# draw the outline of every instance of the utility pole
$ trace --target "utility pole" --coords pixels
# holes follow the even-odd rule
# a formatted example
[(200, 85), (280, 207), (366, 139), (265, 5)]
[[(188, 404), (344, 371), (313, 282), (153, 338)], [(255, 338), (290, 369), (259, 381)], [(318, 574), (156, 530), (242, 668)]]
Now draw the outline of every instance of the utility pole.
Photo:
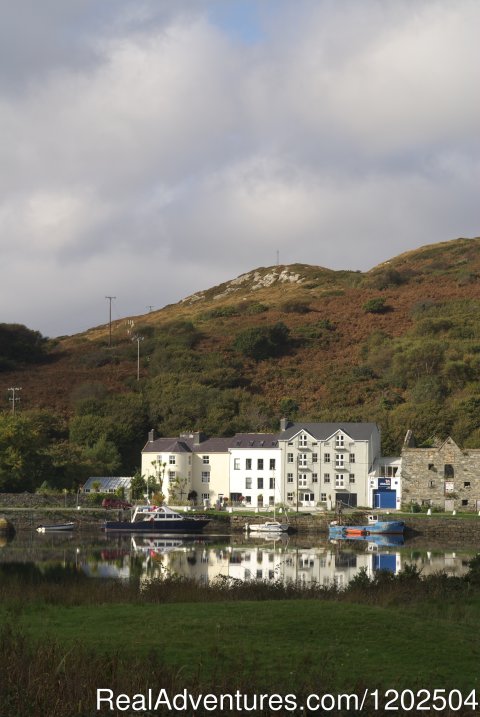
[(149, 313), (151, 313), (154, 307), (153, 305), (147, 305), (149, 306), (145, 307), (149, 309)]
[(140, 342), (143, 341), (144, 337), (142, 336), (137, 335), (132, 338), (132, 341), (137, 341), (137, 381), (139, 381), (140, 375)]
[(111, 332), (112, 314), (111, 316), (112, 308), (112, 300), (116, 299), (116, 296), (106, 296), (105, 298), (110, 301), (109, 302), (109, 347), (111, 347), (111, 338), (112, 330)]
[(15, 403), (21, 399), (15, 394), (18, 392), (22, 390), (22, 388), (20, 387), (11, 387), (7, 389), (13, 395), (9, 398), (9, 402), (10, 400), (12, 404), (12, 414), (15, 415)]

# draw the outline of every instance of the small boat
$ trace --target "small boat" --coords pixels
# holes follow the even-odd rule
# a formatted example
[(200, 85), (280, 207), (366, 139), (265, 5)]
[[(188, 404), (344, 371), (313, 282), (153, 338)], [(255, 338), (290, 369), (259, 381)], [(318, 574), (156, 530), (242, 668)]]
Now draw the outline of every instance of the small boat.
[(209, 518), (182, 515), (174, 511), (165, 505), (160, 506), (142, 505), (137, 505), (134, 510), (130, 521), (105, 521), (105, 531), (113, 531), (151, 533), (196, 533), (201, 532), (206, 525), (210, 522)]
[(75, 522), (66, 522), (68, 523), (44, 525), (41, 525), (36, 528), (36, 531), (40, 533), (51, 532), (68, 531), (72, 531), (75, 527)]
[(245, 530), (246, 532), (270, 534), (276, 534), (289, 531), (290, 527), (289, 523), (281, 523), (275, 520), (273, 521), (267, 521), (263, 523), (259, 524), (245, 524)]
[(372, 535), (385, 534), (387, 535), (392, 534), (403, 535), (405, 527), (405, 522), (396, 520), (389, 521), (379, 520), (377, 515), (372, 514), (367, 517), (367, 525), (340, 525), (335, 522), (331, 523), (329, 527), (329, 538), (356, 537), (361, 538)]

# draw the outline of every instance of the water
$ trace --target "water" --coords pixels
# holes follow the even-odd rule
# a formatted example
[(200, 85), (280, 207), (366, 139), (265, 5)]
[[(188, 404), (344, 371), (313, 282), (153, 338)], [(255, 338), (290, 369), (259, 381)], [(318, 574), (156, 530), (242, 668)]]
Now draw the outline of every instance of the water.
[(174, 574), (194, 578), (206, 584), (222, 575), (234, 580), (299, 581), (306, 584), (313, 581), (327, 585), (334, 581), (340, 586), (346, 585), (363, 567), (371, 577), (376, 570), (382, 569), (397, 573), (407, 564), (414, 564), (426, 575), (439, 571), (458, 576), (467, 573), (468, 563), (476, 553), (475, 548), (435, 546), (417, 538), (402, 545), (388, 544), (383, 535), (377, 543), (370, 540), (341, 541), (333, 542), (322, 536), (261, 537), (249, 538), (242, 535), (148, 536), (112, 535), (97, 531), (92, 533), (50, 534), (41, 535), (35, 532), (18, 533), (11, 542), (0, 545), (0, 563), (33, 563), (40, 571), (53, 566), (77, 569), (93, 579), (111, 578), (124, 579), (135, 577), (141, 580)]

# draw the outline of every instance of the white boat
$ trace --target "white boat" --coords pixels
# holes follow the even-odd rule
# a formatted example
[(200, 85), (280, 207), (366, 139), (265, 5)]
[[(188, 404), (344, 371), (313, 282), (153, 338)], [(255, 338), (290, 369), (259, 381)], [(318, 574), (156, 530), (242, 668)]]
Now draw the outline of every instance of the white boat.
[(67, 531), (72, 531), (75, 527), (75, 522), (66, 522), (68, 523), (59, 524), (41, 525), (36, 528), (36, 531), (40, 533), (50, 532)]
[(278, 521), (275, 520), (271, 521), (265, 521), (264, 523), (254, 524), (250, 524), (248, 522), (245, 526), (245, 532), (268, 534), (276, 534), (289, 531), (290, 527), (289, 523), (281, 523)]

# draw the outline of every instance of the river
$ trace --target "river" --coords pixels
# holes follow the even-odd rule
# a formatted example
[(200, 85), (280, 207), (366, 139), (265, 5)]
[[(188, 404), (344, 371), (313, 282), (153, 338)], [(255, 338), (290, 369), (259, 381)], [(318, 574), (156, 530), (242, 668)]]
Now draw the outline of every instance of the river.
[(384, 538), (377, 543), (370, 540), (339, 541), (333, 542), (322, 536), (302, 536), (249, 538), (238, 534), (225, 535), (177, 536), (158, 535), (154, 536), (108, 535), (100, 531), (38, 534), (34, 531), (21, 531), (9, 542), (0, 543), (0, 563), (32, 563), (41, 571), (53, 566), (79, 570), (93, 579), (111, 578), (124, 579), (135, 577), (141, 580), (169, 575), (191, 577), (206, 583), (222, 576), (231, 580), (300, 581), (306, 584), (313, 581), (326, 585), (335, 581), (339, 587), (344, 586), (363, 568), (371, 576), (378, 570), (387, 570), (397, 574), (406, 564), (414, 564), (426, 575), (440, 571), (459, 576), (468, 572), (468, 562), (476, 553), (475, 548), (434, 545), (418, 538), (399, 544), (391, 544)]

